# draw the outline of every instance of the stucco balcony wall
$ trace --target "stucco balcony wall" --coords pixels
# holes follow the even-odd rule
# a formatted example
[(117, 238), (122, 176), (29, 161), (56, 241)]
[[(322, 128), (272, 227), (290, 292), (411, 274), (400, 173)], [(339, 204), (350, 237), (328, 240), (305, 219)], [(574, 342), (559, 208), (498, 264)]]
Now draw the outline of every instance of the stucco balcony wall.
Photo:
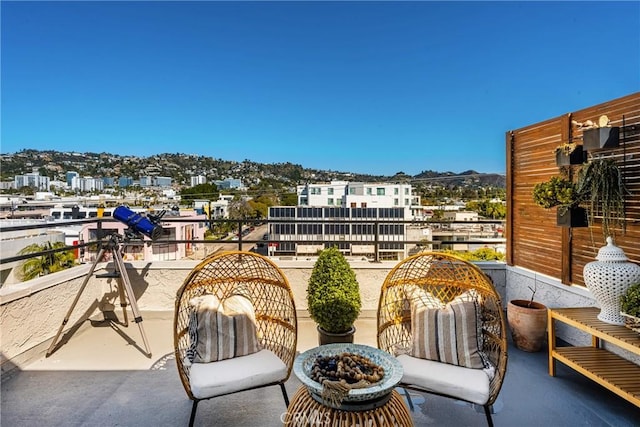
[[(3, 371), (13, 366), (22, 366), (45, 353), (80, 289), (83, 281), (89, 272), (91, 265), (83, 265), (65, 271), (0, 289), (0, 314), (2, 322), (2, 335), (1, 350)], [(200, 261), (182, 261), (157, 261), (153, 262), (135, 261), (125, 263), (139, 309), (145, 316), (156, 315), (172, 317), (176, 292), (188, 274)], [(121, 311), (115, 279), (95, 277), (113, 269), (112, 263), (99, 263), (89, 280), (64, 329), (78, 327), (87, 318), (103, 319), (103, 312), (115, 311), (117, 315)], [(349, 260), (360, 286), (362, 301), (361, 317), (374, 318), (377, 308), (380, 288), (386, 276), (396, 263), (391, 261), (377, 263)], [(280, 267), (290, 282), (300, 318), (308, 317), (306, 298), (306, 287), (313, 267), (314, 259), (286, 259), (282, 260), (275, 258), (274, 262)], [(507, 279), (505, 264), (493, 262), (477, 263), (492, 279), (503, 297), (507, 294)]]

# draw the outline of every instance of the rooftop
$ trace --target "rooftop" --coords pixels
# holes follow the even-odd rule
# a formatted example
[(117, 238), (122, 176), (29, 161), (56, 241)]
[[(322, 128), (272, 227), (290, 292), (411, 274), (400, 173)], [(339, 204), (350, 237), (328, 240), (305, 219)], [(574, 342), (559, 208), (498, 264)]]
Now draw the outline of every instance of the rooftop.
[[(61, 343), (49, 358), (40, 356), (21, 368), (3, 374), (1, 401), (2, 425), (11, 426), (174, 426), (188, 424), (191, 405), (179, 379), (173, 357), (172, 312), (152, 312), (143, 314), (141, 325), (145, 330), (153, 354), (150, 359), (143, 354), (140, 331), (134, 322), (125, 328), (114, 322), (87, 320), (74, 332), (62, 335)], [(581, 425), (622, 427), (639, 425), (640, 409), (558, 362), (557, 377), (548, 376), (546, 351), (527, 353), (510, 346), (506, 379), (494, 410), (495, 426)], [(279, 387), (269, 387), (204, 401), (199, 406), (195, 425), (214, 424), (218, 426), (280, 426), (286, 410)], [(486, 425), (482, 408), (470, 408), (469, 404), (411, 391), (415, 409), (411, 414), (416, 426), (439, 425), (471, 426)], [(307, 318), (299, 318), (298, 350), (302, 352), (317, 345), (317, 335), (314, 322)], [(375, 346), (376, 320), (370, 317), (361, 317), (357, 323), (356, 343)], [(301, 384), (293, 373), (286, 386), (290, 398)]]

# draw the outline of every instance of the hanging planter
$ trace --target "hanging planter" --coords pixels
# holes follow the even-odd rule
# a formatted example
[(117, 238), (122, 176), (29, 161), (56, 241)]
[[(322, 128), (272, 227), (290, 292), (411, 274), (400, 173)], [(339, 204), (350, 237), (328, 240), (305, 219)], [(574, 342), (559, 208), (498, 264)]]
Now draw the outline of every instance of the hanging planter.
[(557, 207), (557, 225), (567, 227), (584, 227), (588, 226), (588, 218), (586, 209), (578, 206), (579, 199), (575, 184), (571, 181), (565, 178), (558, 176), (554, 176), (547, 181), (536, 184), (533, 191), (533, 199), (536, 204), (546, 209)]
[(607, 148), (614, 148), (619, 146), (619, 127), (601, 127), (597, 128), (587, 129), (583, 131), (583, 144), (584, 150), (590, 151), (593, 150), (597, 150)]
[(576, 165), (584, 163), (586, 159), (586, 153), (581, 145), (567, 144), (557, 148), (555, 152), (556, 156), (556, 162), (557, 166), (563, 166)]
[(574, 206), (572, 207), (559, 207), (557, 211), (557, 224), (558, 226), (575, 228), (580, 227), (588, 227), (588, 220), (587, 211), (584, 207)]

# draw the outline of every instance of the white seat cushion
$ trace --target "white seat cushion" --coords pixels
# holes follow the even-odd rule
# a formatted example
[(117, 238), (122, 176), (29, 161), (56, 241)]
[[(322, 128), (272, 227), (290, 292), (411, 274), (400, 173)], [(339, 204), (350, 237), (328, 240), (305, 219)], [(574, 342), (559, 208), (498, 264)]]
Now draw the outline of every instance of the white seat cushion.
[(254, 354), (208, 363), (193, 363), (190, 370), (189, 377), (192, 394), (199, 399), (204, 399), (279, 381), (284, 380), (288, 370), (284, 362), (271, 351), (264, 349)]
[(469, 368), (417, 358), (404, 354), (396, 357), (402, 366), (404, 371), (402, 379), (402, 383), (413, 385), (435, 392), (444, 394), (482, 405), (488, 401), (489, 395), (490, 378), (485, 370)]

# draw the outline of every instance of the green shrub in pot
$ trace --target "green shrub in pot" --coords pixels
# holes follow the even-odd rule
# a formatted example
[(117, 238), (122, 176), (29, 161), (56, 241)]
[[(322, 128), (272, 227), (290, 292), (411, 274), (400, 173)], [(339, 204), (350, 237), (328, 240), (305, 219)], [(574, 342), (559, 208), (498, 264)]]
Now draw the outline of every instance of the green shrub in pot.
[(565, 178), (558, 176), (553, 176), (547, 181), (536, 184), (533, 190), (533, 199), (535, 203), (544, 208), (548, 209), (558, 206), (567, 208), (576, 205), (578, 202), (578, 195), (575, 184), (571, 181)]
[(358, 316), (361, 308), (361, 300), (359, 286), (354, 272), (344, 256), (335, 246), (323, 250), (315, 263), (308, 283), (307, 294), (308, 309), (311, 317), (324, 331), (332, 333), (342, 333), (350, 330)]

